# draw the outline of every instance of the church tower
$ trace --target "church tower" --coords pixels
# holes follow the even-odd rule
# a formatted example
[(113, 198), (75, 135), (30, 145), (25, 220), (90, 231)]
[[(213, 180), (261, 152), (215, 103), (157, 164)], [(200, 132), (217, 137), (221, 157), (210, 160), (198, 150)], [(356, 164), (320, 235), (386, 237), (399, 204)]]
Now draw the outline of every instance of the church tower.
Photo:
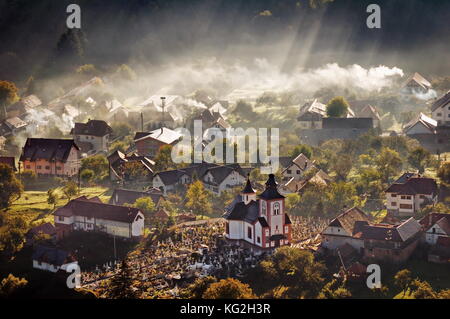
[(247, 177), (247, 181), (245, 187), (242, 192), (241, 194), (242, 198), (242, 200), (246, 205), (250, 203), (252, 201), (256, 201), (256, 191), (254, 190), (250, 180), (249, 174)]

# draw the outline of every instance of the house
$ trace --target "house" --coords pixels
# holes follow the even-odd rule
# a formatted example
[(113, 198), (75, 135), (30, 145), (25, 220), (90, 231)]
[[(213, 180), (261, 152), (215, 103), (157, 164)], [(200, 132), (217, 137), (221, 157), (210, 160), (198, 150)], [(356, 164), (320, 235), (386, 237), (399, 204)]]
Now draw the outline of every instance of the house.
[(66, 270), (68, 266), (73, 264), (77, 265), (78, 263), (73, 255), (63, 250), (56, 248), (44, 246), (39, 245), (35, 247), (32, 254), (33, 268), (37, 269), (51, 272), (55, 273), (60, 270)]
[(438, 126), (450, 126), (450, 90), (441, 97), (434, 102), (431, 107), (432, 114), (432, 118), (436, 121)]
[(314, 168), (312, 169), (316, 172), (311, 175), (303, 177), (300, 179), (295, 179), (295, 177), (292, 177), (288, 180), (283, 182), (279, 189), (282, 194), (300, 193), (300, 194), (304, 192), (307, 188), (314, 184), (319, 185), (328, 186), (331, 181), (332, 181), (331, 177), (322, 170), (320, 169)]
[(105, 121), (99, 120), (88, 120), (88, 123), (76, 123), (70, 134), (73, 135), (75, 141), (80, 148), (81, 152), (86, 153), (90, 153), (107, 152), (109, 144), (111, 133), (112, 135), (112, 129)]
[(428, 261), (438, 263), (450, 263), (450, 214), (438, 213), (430, 213), (423, 217), (420, 221), (424, 234), (423, 239), (425, 243), (429, 245), (428, 256)]
[(356, 117), (338, 118), (322, 118), (322, 129), (307, 129), (301, 130), (300, 136), (304, 143), (315, 146), (317, 146), (328, 140), (335, 139), (339, 139), (350, 140), (358, 138), (359, 136), (368, 132), (374, 128), (373, 119), (371, 118), (360, 118)]
[(156, 173), (153, 177), (153, 187), (161, 190), (165, 195), (169, 192), (175, 191), (178, 187), (189, 184), (196, 178), (202, 181), (205, 187), (205, 188), (218, 195), (219, 195), (224, 191), (238, 185), (243, 185), (245, 182), (245, 174), (243, 169), (238, 164), (228, 165), (219, 165), (211, 163), (199, 163), (186, 168), (181, 169), (164, 171)]
[(326, 228), (321, 234), (322, 238), (321, 246), (333, 254), (338, 255), (345, 251), (345, 247), (350, 246), (354, 248), (365, 262), (382, 262), (401, 263), (407, 260), (414, 251), (418, 244), (421, 234), (421, 226), (417, 221), (411, 218), (397, 225), (379, 224), (373, 224), (367, 216), (359, 209), (354, 207), (337, 216)]
[(160, 190), (153, 188), (147, 191), (139, 191), (124, 189), (115, 189), (110, 199), (109, 203), (113, 205), (117, 205), (122, 206), (126, 204), (134, 204), (138, 198), (150, 198), (158, 209), (164, 200), (164, 196)]
[(182, 138), (181, 134), (177, 132), (165, 127), (160, 128), (155, 130), (148, 133), (144, 132), (140, 132), (136, 133), (134, 140), (137, 150), (138, 155), (144, 156), (155, 157), (162, 146), (167, 145), (174, 145)]
[(29, 138), (28, 138), (23, 148), (23, 150), (19, 160), (22, 164), (23, 170), (33, 170), (37, 175), (60, 176), (71, 177), (77, 175), (80, 167), (80, 151), (74, 140), (64, 139)]
[(421, 225), (412, 217), (400, 224), (395, 225), (379, 224), (372, 225), (368, 224), (362, 225), (361, 232), (361, 237), (364, 242), (364, 249), (363, 260), (366, 262), (376, 262), (403, 263), (407, 261), (416, 248), (422, 234)]
[(12, 105), (8, 107), (7, 113), (7, 117), (21, 117), (21, 116), (26, 114), (37, 107), (41, 106), (42, 104), (41, 100), (35, 95), (30, 95), (28, 96), (23, 98), (17, 102)]
[(326, 115), (326, 105), (319, 102), (316, 99), (310, 103), (304, 104), (300, 109), (300, 113), (297, 119), (302, 129), (322, 129), (322, 120)]
[(9, 166), (16, 172), (17, 172), (17, 168), (15, 162), (15, 157), (12, 157), (0, 156), (0, 163), (5, 164)]
[(190, 213), (181, 213), (183, 214), (179, 214), (176, 216), (176, 220), (178, 224), (180, 223), (191, 222), (196, 220), (196, 216), (194, 214)]
[(299, 181), (305, 173), (307, 171), (312, 168), (315, 168), (313, 161), (309, 160), (309, 158), (302, 153), (301, 153), (293, 159), (291, 161), (289, 165), (285, 167), (282, 171), (283, 180), (290, 180), (292, 177), (293, 179)]
[(133, 179), (131, 175), (132, 175), (127, 169), (127, 165), (137, 166), (141, 168), (146, 173), (141, 176), (137, 179), (143, 180), (147, 180), (152, 176), (154, 172), (155, 162), (151, 160), (145, 156), (140, 156), (134, 153), (127, 155), (117, 150), (111, 154), (107, 158), (109, 163), (110, 171), (110, 177), (111, 181), (124, 180), (129, 180)]
[(6, 136), (11, 135), (15, 135), (27, 128), (27, 123), (21, 119), (17, 117), (10, 117), (5, 120), (2, 124), (2, 128), (0, 130), (1, 135)]
[(47, 222), (40, 225), (36, 226), (29, 230), (27, 234), (26, 235), (26, 245), (31, 246), (29, 245), (34, 245), (37, 239), (40, 239), (40, 236), (44, 236), (49, 238), (48, 239), (54, 242), (56, 241), (56, 229), (53, 224)]
[(401, 90), (401, 92), (406, 94), (423, 93), (427, 93), (430, 88), (431, 90), (431, 83), (423, 77), (423, 76), (416, 72), (406, 80)]
[(155, 212), (152, 217), (152, 219), (156, 222), (162, 223), (166, 223), (169, 220), (170, 216), (168, 212), (163, 208), (161, 208)]
[(253, 188), (249, 178), (240, 196), (224, 215), (226, 223), (226, 229), (225, 238), (230, 241), (239, 245), (253, 249), (260, 250), (268, 250), (286, 245), (290, 245), (291, 241), (291, 222), (289, 217), (285, 210), (285, 197), (278, 192), (274, 174), (270, 174), (266, 184), (265, 190), (257, 196), (256, 192)]
[(57, 209), (54, 214), (55, 225), (58, 239), (64, 237), (71, 232), (76, 230), (81, 231), (97, 231), (123, 238), (132, 239), (138, 239), (144, 234), (144, 215), (139, 209), (130, 207), (112, 205), (103, 203), (97, 198), (88, 199), (84, 195), (82, 197), (72, 200), (64, 206)]
[(438, 195), (438, 188), (435, 180), (431, 178), (426, 178), (416, 174), (406, 173), (385, 190), (386, 198), (386, 209), (395, 216), (405, 217), (406, 216), (412, 216), (420, 210), (423, 206), (434, 203), (437, 203)]
[(203, 183), (206, 189), (210, 190), (213, 194), (220, 195), (224, 191), (236, 186), (245, 184), (245, 176), (242, 170), (238, 167), (230, 165), (226, 165), (222, 166), (213, 167), (209, 168), (205, 173), (202, 178)]
[(403, 129), (405, 134), (410, 137), (415, 138), (415, 135), (428, 134), (435, 134), (437, 125), (437, 121), (429, 117), (422, 113), (421, 113), (411, 121), (405, 125)]
[(326, 249), (336, 253), (338, 249), (346, 244), (348, 244), (359, 252), (364, 248), (364, 242), (361, 238), (361, 226), (365, 223), (369, 223), (370, 219), (363, 211), (356, 207), (354, 207), (345, 211), (332, 220), (328, 226), (321, 232), (322, 242), (321, 246)]
[(373, 106), (369, 104), (365, 105), (360, 111), (357, 112), (357, 116), (360, 118), (372, 118), (373, 122), (373, 127), (380, 127), (381, 118), (379, 113), (377, 109)]

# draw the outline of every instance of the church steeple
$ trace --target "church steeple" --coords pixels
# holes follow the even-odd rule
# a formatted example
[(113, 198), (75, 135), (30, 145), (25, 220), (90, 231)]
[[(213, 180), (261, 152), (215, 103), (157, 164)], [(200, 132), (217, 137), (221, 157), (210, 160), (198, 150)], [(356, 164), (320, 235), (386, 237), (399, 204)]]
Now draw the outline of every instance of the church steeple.
[(253, 188), (252, 184), (251, 183), (249, 174), (248, 173), (246, 185), (242, 192), (242, 199), (246, 205), (247, 204), (252, 200), (256, 201), (256, 192)]
[(279, 193), (277, 189), (278, 185), (275, 179), (275, 175), (274, 174), (270, 174), (268, 179), (265, 184), (266, 185), (266, 189), (258, 196), (261, 198), (267, 200), (277, 199), (281, 199), (285, 198), (284, 196)]

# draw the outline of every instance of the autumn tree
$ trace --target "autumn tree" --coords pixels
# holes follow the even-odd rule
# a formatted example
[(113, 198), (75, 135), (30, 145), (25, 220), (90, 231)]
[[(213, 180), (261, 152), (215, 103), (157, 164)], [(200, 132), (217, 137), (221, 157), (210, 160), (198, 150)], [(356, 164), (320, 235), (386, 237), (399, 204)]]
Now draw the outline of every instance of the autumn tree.
[(73, 181), (68, 181), (64, 186), (62, 189), (63, 193), (69, 202), (74, 196), (75, 196), (79, 193), (79, 189), (77, 184)]
[(0, 283), (0, 297), (3, 298), (10, 298), (17, 294), (22, 289), (28, 284), (28, 281), (24, 278), (15, 277), (14, 275), (10, 274), (7, 277), (2, 279)]
[(413, 167), (419, 171), (419, 173), (423, 173), (425, 170), (426, 166), (428, 166), (432, 158), (430, 152), (425, 149), (422, 147), (417, 147), (410, 151), (410, 152), (407, 158), (409, 164)]
[(0, 163), (0, 210), (9, 208), (14, 201), (18, 199), (21, 195), (23, 191), (23, 186), (21, 182), (17, 179), (12, 168), (8, 165)]
[(148, 224), (151, 219), (153, 218), (153, 215), (156, 209), (156, 206), (153, 201), (150, 197), (140, 197), (142, 198), (138, 198), (131, 206), (137, 208), (144, 214), (146, 223)]
[(261, 262), (260, 265), (263, 275), (262, 279), (266, 280), (268, 285), (274, 287), (280, 285), (289, 287), (289, 292), (288, 294), (290, 298), (296, 298), (300, 297), (311, 298), (316, 297), (319, 292), (324, 280), (323, 276), (325, 271), (325, 267), (322, 263), (315, 261), (313, 254), (307, 251), (301, 249), (284, 246), (276, 250), (274, 254)]
[(14, 217), (6, 220), (3, 226), (6, 226), (7, 232), (0, 232), (0, 251), (2, 255), (8, 258), (12, 256), (22, 248), (25, 240), (25, 235), (28, 230), (27, 223), (23, 218), (19, 217)]
[(339, 96), (334, 98), (329, 101), (326, 108), (327, 116), (330, 117), (342, 117), (346, 115), (349, 107), (349, 105), (345, 98), (341, 96)]
[(92, 156), (85, 158), (81, 160), (81, 164), (80, 171), (82, 172), (85, 170), (91, 170), (95, 176), (95, 180), (100, 180), (109, 173), (109, 163), (107, 159), (104, 155), (98, 155)]
[(4, 112), (4, 117), (6, 117), (6, 106), (18, 99), (18, 89), (14, 83), (13, 82), (5, 81), (0, 81), (0, 107), (3, 109), (0, 111)]
[(388, 183), (391, 178), (395, 175), (398, 174), (402, 167), (403, 162), (398, 152), (386, 147), (383, 147), (379, 155), (375, 159), (375, 163), (378, 170), (381, 173), (383, 182)]
[(80, 174), (80, 178), (86, 183), (88, 184), (91, 183), (95, 176), (95, 174), (93, 170), (89, 169), (83, 169)]
[(216, 277), (210, 276), (206, 276), (204, 277), (200, 277), (196, 279), (193, 283), (188, 286), (184, 294), (182, 295), (187, 299), (201, 299), (206, 290), (208, 289), (211, 284), (216, 283), (218, 281)]
[(403, 290), (403, 296), (405, 296), (407, 290), (412, 281), (411, 275), (411, 271), (408, 270), (408, 269), (405, 269), (398, 271), (394, 277), (395, 285), (401, 289)]
[(53, 211), (56, 207), (56, 205), (58, 200), (58, 196), (55, 189), (49, 189), (47, 192), (47, 202), (49, 205), (53, 205)]
[(175, 164), (172, 160), (172, 146), (170, 145), (164, 145), (159, 149), (154, 161), (156, 162), (155, 167), (157, 171), (162, 171), (170, 169), (175, 168)]
[(236, 279), (232, 278), (226, 278), (228, 279), (223, 279), (216, 283), (212, 283), (209, 287), (203, 294), (202, 298), (207, 299), (252, 299), (256, 298), (252, 290), (247, 283), (245, 284)]
[(446, 162), (442, 164), (438, 170), (437, 175), (441, 181), (443, 183), (450, 186), (450, 162)]
[(344, 284), (335, 279), (333, 279), (333, 280), (329, 282), (323, 287), (318, 296), (318, 299), (346, 299), (351, 297), (352, 295), (350, 291), (346, 288)]
[(312, 155), (312, 149), (310, 146), (303, 144), (302, 144), (294, 147), (290, 154), (291, 157), (294, 158), (301, 154), (305, 155), (306, 157), (310, 159)]
[(210, 214), (212, 210), (211, 197), (209, 191), (205, 189), (203, 183), (200, 181), (196, 181), (190, 185), (187, 191), (186, 196), (187, 201), (186, 203), (186, 207), (191, 210), (194, 214), (202, 216)]

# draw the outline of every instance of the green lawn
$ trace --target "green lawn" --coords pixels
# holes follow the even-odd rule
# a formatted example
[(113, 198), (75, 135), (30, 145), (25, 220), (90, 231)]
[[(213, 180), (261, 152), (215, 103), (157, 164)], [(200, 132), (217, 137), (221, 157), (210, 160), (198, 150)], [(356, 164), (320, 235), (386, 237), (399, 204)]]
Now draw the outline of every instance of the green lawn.
[[(53, 211), (53, 205), (49, 205), (47, 202), (47, 191), (34, 191), (26, 191), (22, 194), (21, 198), (14, 202), (9, 211), (9, 214), (13, 215), (19, 215), (24, 218), (27, 222), (40, 221), (52, 221), (52, 217), (50, 213)], [(88, 197), (99, 196), (102, 201), (106, 203), (110, 197), (108, 188), (102, 187), (88, 187), (80, 189), (82, 190), (78, 196), (84, 195)], [(61, 207), (67, 203), (67, 198), (65, 198), (60, 187), (56, 189), (59, 198), (56, 207)]]

